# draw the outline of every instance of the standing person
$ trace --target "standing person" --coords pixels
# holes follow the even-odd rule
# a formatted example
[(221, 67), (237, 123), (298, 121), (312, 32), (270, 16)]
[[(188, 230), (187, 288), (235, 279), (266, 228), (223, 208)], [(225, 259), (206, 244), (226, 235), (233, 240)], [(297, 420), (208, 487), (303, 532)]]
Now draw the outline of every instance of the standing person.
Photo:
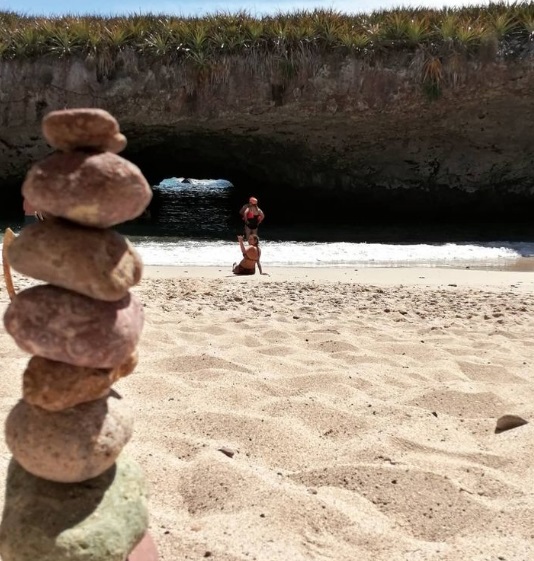
[(245, 247), (243, 240), (243, 236), (239, 235), (237, 237), (238, 241), (243, 257), (243, 258), (239, 264), (234, 263), (233, 266), (232, 272), (237, 275), (251, 275), (255, 274), (255, 270), (256, 264), (261, 275), (268, 274), (263, 272), (260, 260), (261, 256), (261, 250), (259, 246), (259, 240), (258, 236), (253, 234), (248, 237), (248, 247)]
[(248, 240), (250, 235), (257, 235), (257, 230), (259, 225), (264, 219), (264, 213), (258, 206), (258, 200), (254, 197), (250, 197), (248, 205), (247, 203), (241, 208), (240, 213), (245, 223), (245, 235)]

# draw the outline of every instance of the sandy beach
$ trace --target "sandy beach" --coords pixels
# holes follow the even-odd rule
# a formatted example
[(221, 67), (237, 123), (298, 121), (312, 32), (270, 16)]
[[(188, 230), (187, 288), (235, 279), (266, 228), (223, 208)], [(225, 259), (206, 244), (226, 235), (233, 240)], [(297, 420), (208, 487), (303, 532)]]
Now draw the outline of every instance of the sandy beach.
[[(146, 316), (137, 371), (115, 385), (136, 413), (135, 434), (124, 451), (139, 460), (151, 485), (151, 531), (163, 561), (210, 559), (217, 561), (298, 561), (302, 560), (369, 561), (528, 561), (534, 558), (534, 423), (495, 434), (496, 419), (508, 413), (534, 420), (534, 273), (522, 270), (500, 271), (426, 268), (352, 269), (270, 269), (270, 276), (235, 277), (223, 268), (148, 267), (142, 282), (134, 290), (144, 302)], [(2, 420), (21, 395), (21, 375), (29, 357), (18, 348), (2, 327), (0, 337)], [(0, 478), (3, 482), (10, 453), (1, 441)], [(20, 290), (32, 282), (15, 275), (15, 286)], [(4, 310), (8, 300), (2, 279), (0, 301)]]

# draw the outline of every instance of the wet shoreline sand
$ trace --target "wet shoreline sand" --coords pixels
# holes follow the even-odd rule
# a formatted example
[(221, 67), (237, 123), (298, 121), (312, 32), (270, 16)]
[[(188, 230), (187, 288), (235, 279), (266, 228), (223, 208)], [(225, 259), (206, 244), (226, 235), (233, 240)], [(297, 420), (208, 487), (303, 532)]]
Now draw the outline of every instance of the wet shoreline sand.
[(526, 258), (502, 268), (486, 267), (482, 268), (448, 267), (268, 267), (263, 269), (269, 274), (261, 276), (257, 273), (251, 277), (239, 277), (232, 274), (230, 268), (214, 266), (199, 267), (183, 266), (145, 266), (144, 279), (202, 278), (209, 279), (232, 279), (237, 282), (282, 282), (290, 280), (308, 282), (340, 282), (393, 287), (399, 285), (425, 286), (434, 288), (445, 287), (455, 284), (461, 287), (476, 287), (486, 289), (499, 289), (517, 285), (518, 290), (534, 292), (534, 259)]

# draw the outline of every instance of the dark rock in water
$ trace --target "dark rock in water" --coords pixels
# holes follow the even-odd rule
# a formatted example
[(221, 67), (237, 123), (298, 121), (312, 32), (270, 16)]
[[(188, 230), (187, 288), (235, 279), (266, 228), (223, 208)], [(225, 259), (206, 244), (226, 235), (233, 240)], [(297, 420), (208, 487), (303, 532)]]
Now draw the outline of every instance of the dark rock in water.
[(113, 467), (98, 477), (79, 484), (64, 484), (51, 482), (31, 475), (13, 460), (9, 464), (4, 512), (0, 530), (0, 553), (3, 561), (123, 561), (145, 534), (148, 525), (147, 486), (141, 470), (133, 460), (121, 456)]
[(180, 182), (182, 183), (191, 184), (192, 182), (189, 178), (185, 178)]

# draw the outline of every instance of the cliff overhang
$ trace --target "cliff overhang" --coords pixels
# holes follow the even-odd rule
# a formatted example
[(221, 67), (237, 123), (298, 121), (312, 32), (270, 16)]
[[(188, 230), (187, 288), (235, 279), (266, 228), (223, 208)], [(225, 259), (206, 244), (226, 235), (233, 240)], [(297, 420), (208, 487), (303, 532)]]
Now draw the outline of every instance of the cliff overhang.
[(123, 52), (105, 73), (89, 58), (57, 59), (46, 57), (33, 61), (0, 61), (0, 159), (1, 203), (6, 213), (20, 210), (20, 184), (29, 166), (50, 151), (40, 136), (40, 122), (45, 112), (65, 107), (98, 106), (116, 115), (130, 143), (123, 155), (140, 166), (152, 184), (171, 176), (227, 178), (241, 195), (253, 192), (264, 200), (296, 202), (318, 212), (349, 211), (367, 216), (395, 214), (481, 216), (533, 214), (534, 202), (534, 52), (529, 45), (520, 55), (506, 60), (498, 57), (467, 57), (453, 67), (443, 60), (439, 92), (428, 89), (419, 55), (397, 53), (384, 60), (370, 60), (333, 54), (304, 58), (293, 75), (282, 74), (272, 63), (251, 67), (243, 57), (225, 57), (216, 71), (206, 75), (180, 63), (166, 63)]

